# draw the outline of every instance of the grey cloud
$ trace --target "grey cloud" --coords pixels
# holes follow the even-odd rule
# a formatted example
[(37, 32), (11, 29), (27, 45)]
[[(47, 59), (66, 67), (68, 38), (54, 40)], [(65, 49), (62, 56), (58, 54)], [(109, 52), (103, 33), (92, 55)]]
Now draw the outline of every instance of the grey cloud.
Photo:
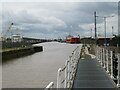
[[(84, 3), (78, 2), (71, 2), (55, 3), (57, 2), (51, 3), (47, 3), (49, 2), (44, 3), (40, 2), (42, 3), (16, 3), (18, 4), (13, 3), (14, 5), (4, 4), (3, 15), (4, 20), (3, 23), (3, 31), (6, 30), (10, 23), (10, 22), (14, 22), (15, 24), (15, 26), (22, 27), (22, 30), (20, 31), (27, 33), (38, 33), (42, 35), (49, 35), (51, 36), (57, 33), (60, 34), (72, 32), (82, 34), (87, 31), (82, 28), (83, 27), (78, 27), (78, 25), (92, 24), (94, 21), (94, 17), (93, 15), (94, 11), (97, 11), (97, 14), (100, 15), (108, 15), (117, 14), (117, 3), (112, 3), (106, 2), (108, 3), (94, 2), (82, 2)], [(14, 11), (14, 9), (13, 8), (19, 8), (18, 7), (18, 6), (22, 8), (20, 11)], [(102, 23), (103, 21), (102, 19), (98, 19), (97, 22), (98, 23)], [(71, 24), (73, 27), (73, 29), (70, 28)], [(10, 9), (9, 8), (9, 7), (14, 7)], [(23, 9), (22, 6), (24, 7)], [(32, 35), (34, 34), (29, 34)], [(56, 36), (55, 38), (57, 38)]]

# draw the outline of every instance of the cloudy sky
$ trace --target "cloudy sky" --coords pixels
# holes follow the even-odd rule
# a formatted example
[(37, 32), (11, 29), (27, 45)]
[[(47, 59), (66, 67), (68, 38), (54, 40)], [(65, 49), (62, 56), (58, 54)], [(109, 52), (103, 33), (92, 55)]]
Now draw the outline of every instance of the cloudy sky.
[[(78, 35), (83, 36), (91, 36), (91, 27), (93, 31), (93, 36), (94, 34), (94, 11), (97, 11), (97, 15), (100, 16), (115, 16), (107, 18), (107, 35), (109, 35), (109, 37), (112, 33), (112, 26), (114, 26), (114, 33), (117, 34), (118, 28), (118, 14), (117, 16), (118, 8), (118, 3), (116, 2), (71, 2), (25, 2), (21, 3), (13, 2), (3, 2), (2, 5), (2, 12), (0, 15), (1, 16), (2, 16), (2, 23), (0, 27), (2, 27), (2, 34), (4, 34), (9, 26), (13, 21), (14, 25), (10, 33), (9, 32), (9, 36), (12, 34), (17, 33), (17, 32), (22, 34), (22, 35), (26, 37), (41, 38), (51, 38), (49, 39), (58, 38), (63, 38), (67, 35), (70, 34), (76, 36)], [(104, 35), (104, 22), (103, 18), (97, 18), (97, 20), (98, 34), (103, 35)], [(19, 28), (17, 31), (16, 28)]]

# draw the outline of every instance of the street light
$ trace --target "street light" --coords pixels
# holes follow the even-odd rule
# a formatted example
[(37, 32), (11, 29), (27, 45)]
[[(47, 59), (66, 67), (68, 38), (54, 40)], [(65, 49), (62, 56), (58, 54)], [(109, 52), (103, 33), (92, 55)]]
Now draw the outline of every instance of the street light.
[(97, 16), (95, 17), (100, 17), (104, 19), (104, 24), (105, 36), (105, 47), (107, 43), (106, 40), (106, 19), (110, 17), (115, 17), (113, 16)]

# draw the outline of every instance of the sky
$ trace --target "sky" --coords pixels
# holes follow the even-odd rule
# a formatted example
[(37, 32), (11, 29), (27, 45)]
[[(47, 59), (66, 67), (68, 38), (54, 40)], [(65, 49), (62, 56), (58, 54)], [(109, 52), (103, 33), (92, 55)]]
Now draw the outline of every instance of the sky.
[[(11, 30), (11, 31), (8, 36), (9, 37), (13, 34), (17, 33), (21, 33), (24, 37), (28, 37), (45, 39), (66, 38), (64, 37), (70, 34), (74, 36), (80, 35), (81, 36), (87, 36), (87, 37), (91, 36), (91, 28), (92, 30), (92, 36), (94, 36), (94, 11), (98, 12), (97, 13), (97, 16), (105, 16), (109, 18), (107, 18), (106, 24), (107, 22), (107, 35), (110, 36), (112, 35), (112, 26), (114, 27), (113, 32), (115, 34), (119, 33), (118, 32), (118, 3), (116, 2), (2, 2), (2, 9), (0, 9), (1, 13), (0, 14), (1, 23), (0, 21), (1, 26), (0, 27), (2, 31), (2, 34), (4, 34), (11, 23), (15, 23), (14, 24)], [(104, 22), (103, 18), (99, 17), (97, 19), (97, 33), (102, 36), (104, 36)], [(113, 17), (108, 17), (108, 16), (115, 16)]]

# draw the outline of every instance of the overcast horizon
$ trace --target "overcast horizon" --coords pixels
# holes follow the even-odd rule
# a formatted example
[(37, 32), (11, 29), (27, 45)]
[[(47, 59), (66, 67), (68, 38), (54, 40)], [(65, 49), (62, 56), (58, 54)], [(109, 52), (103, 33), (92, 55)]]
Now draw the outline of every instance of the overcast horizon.
[[(118, 32), (118, 3), (116, 2), (36, 2), (38, 3), (34, 2), (33, 3), (29, 2), (17, 3), (13, 2), (5, 3), (6, 2), (2, 3), (2, 21), (1, 26), (2, 24), (2, 30), (3, 34), (5, 33), (10, 24), (10, 23), (14, 23), (14, 25), (10, 33), (9, 34), (9, 38), (12, 34), (16, 33), (16, 28), (19, 28), (19, 31), (17, 32), (21, 33), (24, 37), (39, 38), (53, 39), (56, 38), (66, 38), (64, 37), (70, 34), (74, 36), (78, 36), (77, 35), (90, 37), (91, 35), (91, 27), (93, 31), (93, 37), (94, 35), (94, 11), (97, 11), (97, 15), (100, 16), (115, 16), (107, 18), (107, 35), (110, 36), (112, 35), (112, 25), (114, 28), (114, 34), (117, 34)], [(99, 35), (104, 36), (104, 22), (103, 18), (97, 18), (97, 30)]]

